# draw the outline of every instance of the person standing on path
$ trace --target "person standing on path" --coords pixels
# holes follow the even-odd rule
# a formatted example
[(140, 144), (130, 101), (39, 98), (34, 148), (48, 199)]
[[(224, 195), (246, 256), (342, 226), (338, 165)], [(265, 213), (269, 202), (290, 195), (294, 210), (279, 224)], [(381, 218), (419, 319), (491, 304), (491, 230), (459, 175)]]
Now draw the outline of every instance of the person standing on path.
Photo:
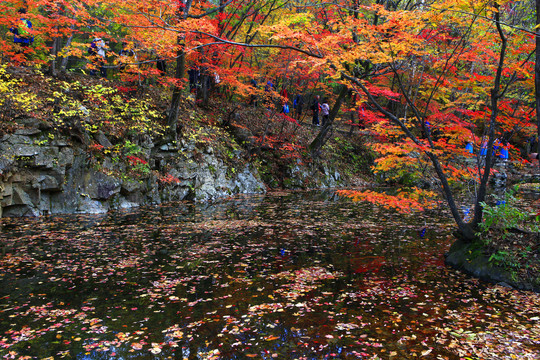
[(287, 90), (285, 86), (283, 86), (281, 91), (280, 92), (280, 96), (285, 99), (283, 100), (287, 102), (289, 101), (289, 96)]
[(294, 100), (293, 105), (293, 106), (295, 110), (295, 115), (297, 120), (300, 121), (303, 109), (303, 105), (304, 105), (303, 101), (303, 97), (301, 94), (297, 94)]
[[(91, 57), (92, 62), (95, 68), (99, 69), (101, 77), (107, 78), (107, 69), (105, 68), (106, 58), (106, 44), (104, 40), (99, 37), (95, 37), (92, 41), (88, 50)], [(95, 76), (97, 71), (93, 68), (90, 72), (90, 75)]]
[(273, 92), (275, 91), (274, 86), (274, 85), (271, 80), (268, 80), (265, 87), (265, 94), (264, 105), (266, 108), (269, 113), (273, 107)]
[(32, 34), (32, 23), (26, 17), (27, 10), (25, 8), (21, 8), (17, 11), (21, 16), (18, 25), (10, 28), (9, 31), (13, 36), (13, 42), (17, 47), (16, 52), (17, 54), (24, 53), (26, 48), (30, 46), (33, 42), (34, 38)]
[(313, 112), (313, 117), (312, 124), (315, 126), (319, 126), (319, 116), (320, 106), (319, 99), (320, 99), (319, 95), (316, 95), (314, 99), (314, 101), (311, 107), (311, 108)]
[(250, 84), (251, 89), (250, 100), (249, 105), (253, 106), (257, 106), (257, 96), (258, 84), (256, 80), (255, 79), (251, 79)]
[(323, 103), (321, 106), (322, 122), (322, 126), (324, 126), (328, 123), (329, 119), (329, 113), (330, 109), (329, 106), (328, 101), (326, 98), (323, 102)]
[(137, 61), (137, 56), (134, 50), (134, 47), (133, 42), (124, 41), (123, 43), (122, 41), (122, 49), (120, 50), (118, 60), (119, 64), (119, 68), (121, 71), (125, 70), (129, 65), (130, 69)]

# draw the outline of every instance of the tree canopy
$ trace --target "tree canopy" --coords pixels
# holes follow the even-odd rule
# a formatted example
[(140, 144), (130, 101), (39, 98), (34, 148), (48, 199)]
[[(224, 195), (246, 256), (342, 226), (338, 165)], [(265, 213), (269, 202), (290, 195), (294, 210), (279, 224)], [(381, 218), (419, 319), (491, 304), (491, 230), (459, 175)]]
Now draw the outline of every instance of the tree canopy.
[[(346, 96), (354, 93), (352, 107), (358, 110), (369, 131), (377, 136), (371, 147), (379, 154), (374, 171), (390, 178), (405, 175), (419, 179), (429, 168), (436, 176), (436, 188), (427, 190), (414, 185), (397, 197), (365, 192), (343, 192), (353, 197), (382, 203), (402, 210), (429, 207), (435, 192), (443, 192), (462, 236), (470, 240), (482, 218), (482, 203), (486, 195), (486, 188), (496, 160), (504, 149), (514, 160), (521, 155), (516, 145), (536, 133), (535, 116), (534, 59), (536, 31), (532, 1), (462, 1), (370, 1), (348, 0), (323, 1), (263, 0), (259, 1), (231, 0), (195, 1), (189, 0), (113, 1), (101, 2), (92, 0), (32, 1), (7, 0), (0, 5), (0, 23), (6, 30), (17, 27), (22, 15), (32, 22), (33, 46), (21, 48), (9, 33), (0, 40), (3, 60), (46, 65), (53, 74), (65, 70), (68, 57), (76, 60), (74, 67), (85, 71), (93, 66), (87, 49), (93, 38), (101, 38), (108, 42), (106, 58), (109, 69), (127, 65), (118, 53), (124, 43), (131, 43), (137, 56), (128, 60), (132, 77), (155, 78), (158, 85), (173, 89), (168, 125), (175, 128), (180, 90), (187, 86), (186, 69), (198, 68), (202, 78), (218, 79), (228, 98), (242, 99), (264, 94), (263, 85), (270, 79), (278, 90), (284, 88), (294, 92), (317, 92), (333, 99), (332, 120), (336, 117)], [(466, 222), (454, 197), (455, 184), (475, 183), (472, 199), (473, 216)], [(174, 64), (174, 71), (161, 72), (155, 65), (159, 62)], [(209, 96), (206, 88), (199, 100), (204, 104)], [(27, 9), (25, 14), (18, 13), (19, 8)], [(320, 138), (317, 147), (325, 143)]]

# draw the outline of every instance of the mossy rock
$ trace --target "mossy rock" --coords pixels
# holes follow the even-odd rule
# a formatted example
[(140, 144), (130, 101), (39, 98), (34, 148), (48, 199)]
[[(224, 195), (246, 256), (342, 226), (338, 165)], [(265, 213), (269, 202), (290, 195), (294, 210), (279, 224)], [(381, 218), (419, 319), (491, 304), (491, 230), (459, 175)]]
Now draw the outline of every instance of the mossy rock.
[(460, 240), (454, 242), (449, 251), (445, 256), (445, 263), (455, 269), (482, 280), (491, 283), (509, 286), (522, 290), (527, 290), (536, 292), (540, 292), (540, 284), (520, 279), (515, 279), (510, 271), (505, 268), (495, 265), (489, 261), (489, 256), (479, 244), (475, 243), (468, 243)]

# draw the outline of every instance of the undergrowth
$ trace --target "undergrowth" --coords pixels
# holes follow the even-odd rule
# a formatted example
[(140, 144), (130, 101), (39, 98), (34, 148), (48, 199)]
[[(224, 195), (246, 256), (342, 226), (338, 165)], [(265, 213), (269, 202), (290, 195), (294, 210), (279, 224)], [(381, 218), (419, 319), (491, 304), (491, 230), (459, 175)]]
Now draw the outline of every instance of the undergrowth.
[(492, 204), (482, 203), (484, 211), (484, 216), (478, 235), (482, 243), (482, 247), (489, 257), (489, 262), (494, 265), (506, 269), (515, 281), (523, 280), (540, 286), (540, 213), (537, 209), (526, 208), (516, 195), (518, 188), (517, 186), (510, 191), (506, 192), (504, 196), (496, 198)]

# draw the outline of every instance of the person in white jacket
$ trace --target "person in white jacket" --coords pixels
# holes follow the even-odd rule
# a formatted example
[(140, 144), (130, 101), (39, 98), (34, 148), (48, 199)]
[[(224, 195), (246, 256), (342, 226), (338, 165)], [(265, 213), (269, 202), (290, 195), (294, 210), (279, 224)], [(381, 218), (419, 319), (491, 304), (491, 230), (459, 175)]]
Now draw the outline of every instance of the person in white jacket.
[[(88, 50), (88, 51), (92, 58), (92, 61), (96, 67), (100, 69), (100, 75), (105, 78), (107, 77), (107, 72), (105, 67), (106, 59), (106, 44), (104, 40), (96, 36), (92, 41)], [(91, 75), (95, 75), (95, 69), (90, 72)]]
[(328, 123), (329, 119), (329, 113), (330, 109), (327, 98), (325, 99), (321, 105), (322, 124), (322, 126), (324, 126)]

